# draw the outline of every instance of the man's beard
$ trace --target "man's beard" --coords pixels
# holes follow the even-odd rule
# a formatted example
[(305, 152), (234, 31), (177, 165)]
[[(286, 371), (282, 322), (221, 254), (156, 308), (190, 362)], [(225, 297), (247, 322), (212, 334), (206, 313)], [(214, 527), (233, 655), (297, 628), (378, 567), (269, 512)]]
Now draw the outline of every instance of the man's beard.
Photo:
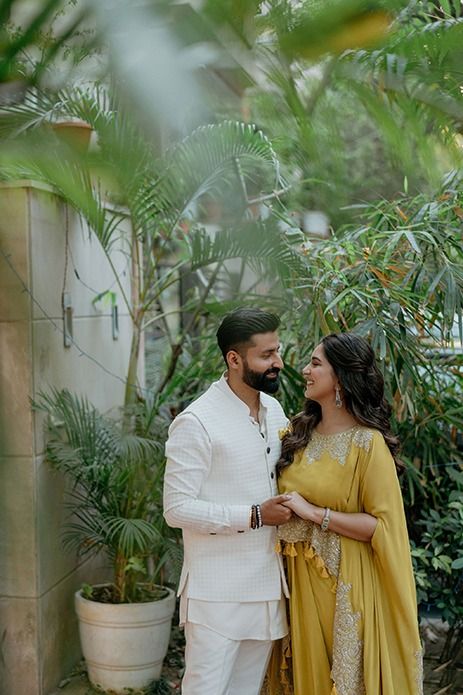
[[(275, 393), (279, 387), (279, 375), (280, 369), (274, 368), (269, 369), (262, 373), (254, 371), (249, 368), (246, 360), (244, 360), (243, 379), (244, 383), (258, 391), (270, 394)], [(270, 374), (277, 376), (273, 378), (269, 377)]]

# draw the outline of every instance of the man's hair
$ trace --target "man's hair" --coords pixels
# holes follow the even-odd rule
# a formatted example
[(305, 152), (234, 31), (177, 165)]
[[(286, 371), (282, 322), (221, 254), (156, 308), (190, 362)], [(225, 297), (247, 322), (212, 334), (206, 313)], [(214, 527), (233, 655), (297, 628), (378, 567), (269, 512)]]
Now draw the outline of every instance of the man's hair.
[(219, 327), (216, 334), (219, 347), (227, 365), (226, 355), (231, 350), (237, 350), (248, 347), (252, 344), (252, 335), (276, 331), (280, 324), (280, 319), (276, 315), (260, 309), (252, 308), (239, 308), (226, 315)]

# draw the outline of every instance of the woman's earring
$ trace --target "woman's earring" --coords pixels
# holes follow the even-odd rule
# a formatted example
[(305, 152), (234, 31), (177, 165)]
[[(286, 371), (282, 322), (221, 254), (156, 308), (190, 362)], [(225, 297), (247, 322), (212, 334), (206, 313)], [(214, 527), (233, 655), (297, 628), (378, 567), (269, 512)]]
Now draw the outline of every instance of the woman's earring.
[(336, 385), (335, 390), (335, 404), (337, 408), (341, 408), (342, 406), (342, 401), (340, 391), (340, 389), (338, 385)]

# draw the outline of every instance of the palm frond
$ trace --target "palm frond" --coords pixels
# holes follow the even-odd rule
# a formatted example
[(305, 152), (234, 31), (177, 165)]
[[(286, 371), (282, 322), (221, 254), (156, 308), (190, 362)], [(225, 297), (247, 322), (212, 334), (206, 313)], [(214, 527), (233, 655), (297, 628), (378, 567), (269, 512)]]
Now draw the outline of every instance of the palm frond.
[(291, 271), (304, 275), (307, 269), (302, 256), (289, 242), (285, 234), (279, 229), (274, 220), (267, 221), (252, 221), (246, 222), (234, 229), (228, 229), (217, 233), (212, 237), (204, 230), (191, 231), (190, 240), (192, 251), (192, 268), (195, 269), (232, 258), (243, 258), (254, 264), (268, 273), (277, 272), (279, 277), (287, 279)]
[(148, 554), (159, 539), (160, 535), (158, 530), (155, 526), (144, 519), (136, 519), (132, 518), (128, 519), (118, 517), (114, 518), (105, 518), (105, 534), (110, 544), (117, 548), (127, 557), (138, 554)]
[(172, 229), (179, 220), (191, 211), (191, 206), (207, 193), (217, 196), (222, 196), (234, 186), (238, 180), (250, 181), (253, 175), (260, 171), (270, 191), (277, 188), (281, 181), (278, 160), (269, 139), (254, 126), (236, 121), (226, 121), (221, 123), (202, 126), (168, 150), (163, 158), (155, 163), (154, 169), (162, 172), (161, 176), (146, 185), (142, 200), (147, 211), (160, 217)]

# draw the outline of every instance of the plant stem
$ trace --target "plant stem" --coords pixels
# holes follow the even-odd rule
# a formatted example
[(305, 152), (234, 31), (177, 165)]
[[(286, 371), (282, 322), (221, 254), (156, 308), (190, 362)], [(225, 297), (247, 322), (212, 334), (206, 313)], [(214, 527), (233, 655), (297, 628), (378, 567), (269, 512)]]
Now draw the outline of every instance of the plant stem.
[(131, 241), (132, 257), (132, 285), (131, 289), (133, 314), (132, 319), (132, 335), (126, 386), (125, 392), (124, 405), (127, 406), (134, 404), (137, 398), (137, 389), (138, 365), (140, 349), (142, 328), (145, 311), (142, 305), (141, 295), (142, 289), (142, 274), (140, 246), (135, 229), (132, 227), (132, 237)]
[(180, 342), (172, 346), (172, 352), (170, 361), (166, 376), (157, 390), (157, 396), (161, 393), (174, 375), (178, 360), (182, 352), (184, 338), (190, 332), (197, 320), (209, 293), (213, 286), (217, 278), (219, 272), (222, 266), (222, 263), (218, 263), (211, 276), (200, 300), (197, 307), (184, 331)]
[(115, 584), (117, 596), (120, 603), (124, 603), (126, 598), (126, 574), (125, 569), (127, 562), (126, 558), (122, 553), (118, 552), (115, 559)]

